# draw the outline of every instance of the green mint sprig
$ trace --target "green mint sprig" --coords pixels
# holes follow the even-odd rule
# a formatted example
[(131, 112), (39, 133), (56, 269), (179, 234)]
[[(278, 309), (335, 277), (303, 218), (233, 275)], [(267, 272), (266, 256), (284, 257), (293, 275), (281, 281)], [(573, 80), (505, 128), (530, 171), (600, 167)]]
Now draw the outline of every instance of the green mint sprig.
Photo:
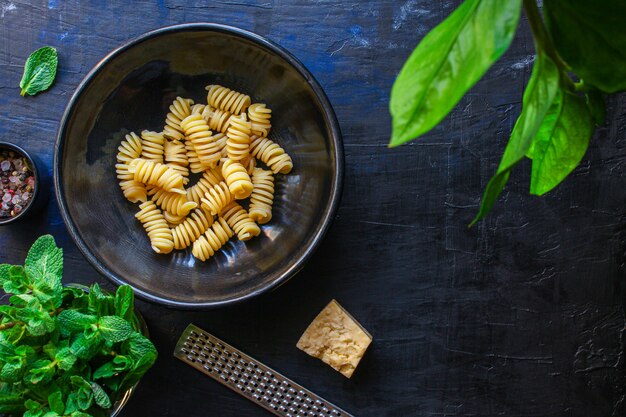
[(104, 417), (110, 415), (111, 408), (124, 392), (135, 384), (155, 362), (158, 353), (149, 340), (139, 332), (139, 323), (134, 311), (134, 295), (130, 286), (120, 286), (114, 296), (103, 291), (95, 283), (87, 292), (80, 288), (62, 286), (63, 254), (51, 235), (39, 237), (29, 251), (24, 266), (0, 264), (0, 286), (10, 295), (10, 304), (0, 306), (0, 414), (19, 415), (26, 417)]

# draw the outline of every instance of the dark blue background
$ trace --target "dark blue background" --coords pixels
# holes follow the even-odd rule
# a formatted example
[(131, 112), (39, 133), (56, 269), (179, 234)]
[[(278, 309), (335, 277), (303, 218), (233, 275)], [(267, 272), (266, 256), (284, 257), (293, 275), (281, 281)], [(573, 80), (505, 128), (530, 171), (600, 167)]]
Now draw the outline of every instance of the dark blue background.
[[(210, 312), (181, 312), (139, 302), (161, 355), (122, 415), (127, 416), (263, 416), (267, 413), (171, 357), (177, 336), (191, 321), (279, 370), (358, 416), (621, 416), (625, 415), (624, 340), (624, 240), (626, 99), (623, 95), (609, 99), (608, 123), (599, 128), (580, 167), (557, 190), (542, 198), (528, 196), (529, 164), (517, 168), (499, 203), (488, 219), (469, 231), (466, 226), (476, 213), (483, 188), (494, 171), (521, 106), (521, 98), (533, 62), (533, 44), (525, 18), (509, 51), (438, 127), (416, 142), (391, 151), (386, 146), (390, 131), (388, 95), (395, 76), (419, 39), (452, 11), (459, 1), (293, 1), (281, 0), (237, 1), (32, 1), (0, 0), (0, 139), (20, 144), (43, 159), (51, 175), (52, 148), (61, 113), (78, 83), (107, 52), (136, 35), (161, 26), (186, 22), (215, 22), (233, 25), (259, 33), (287, 48), (307, 66), (323, 86), (335, 108), (345, 137), (346, 177), (343, 199), (333, 228), (308, 266), (284, 287), (245, 304)], [(370, 330), (376, 340), (351, 381), (294, 348), (298, 338), (309, 322), (331, 298), (336, 298)], [(47, 210), (28, 222), (0, 228), (0, 261), (19, 263), (35, 237), (51, 232), (66, 252), (65, 282), (104, 282), (73, 246), (52, 197)], [(31, 51), (44, 45), (56, 46), (60, 54), (59, 76), (51, 91), (35, 97), (20, 98), (18, 86), (24, 61)]]

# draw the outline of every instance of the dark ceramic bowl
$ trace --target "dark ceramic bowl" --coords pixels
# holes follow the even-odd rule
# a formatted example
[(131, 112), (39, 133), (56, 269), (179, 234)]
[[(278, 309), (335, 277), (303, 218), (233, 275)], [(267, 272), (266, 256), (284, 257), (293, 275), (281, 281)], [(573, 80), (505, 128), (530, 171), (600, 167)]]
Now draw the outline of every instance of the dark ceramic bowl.
[[(247, 299), (284, 283), (298, 271), (320, 243), (331, 222), (339, 202), (343, 177), (343, 154), (340, 130), (332, 108), (318, 83), (299, 61), (281, 47), (253, 33), (230, 27), (212, 24), (185, 24), (152, 31), (132, 41), (109, 54), (86, 76), (72, 97), (63, 116), (57, 138), (54, 157), (55, 189), (63, 218), (76, 244), (96, 269), (117, 284), (129, 283), (143, 299), (179, 308), (204, 308), (220, 306)], [(288, 175), (277, 175), (273, 219), (262, 227), (262, 235), (245, 243), (233, 239), (209, 261), (203, 263), (193, 258), (189, 250), (161, 256), (153, 252), (142, 226), (134, 218), (138, 206), (125, 200), (118, 186), (114, 167), (117, 148), (125, 133), (145, 129), (161, 131), (169, 104), (178, 95), (191, 98), (198, 102), (207, 102), (204, 86), (212, 83), (221, 84), (250, 94), (253, 100), (267, 103), (272, 109), (272, 129), (270, 137), (282, 145), (293, 158), (295, 169)]]
[(34, 175), (35, 180), (33, 194), (31, 199), (27, 206), (16, 216), (12, 217), (0, 217), (0, 225), (6, 225), (29, 217), (41, 209), (47, 201), (48, 197), (48, 189), (50, 184), (48, 178), (45, 174), (45, 169), (39, 160), (33, 157), (20, 147), (14, 144), (0, 141), (0, 150), (7, 150), (12, 151), (22, 156), (27, 160), (28, 164)]

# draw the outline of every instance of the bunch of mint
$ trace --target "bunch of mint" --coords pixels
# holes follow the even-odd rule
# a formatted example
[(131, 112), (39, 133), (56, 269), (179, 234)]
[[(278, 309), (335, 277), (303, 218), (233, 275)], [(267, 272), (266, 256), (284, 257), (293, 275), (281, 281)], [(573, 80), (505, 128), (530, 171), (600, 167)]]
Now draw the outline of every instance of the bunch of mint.
[(49, 234), (39, 238), (29, 250), (24, 266), (0, 265), (0, 284), (6, 293), (12, 294), (9, 299), (10, 305), (0, 305), (0, 414), (19, 415), (26, 417), (100, 417), (109, 416), (114, 403), (143, 376), (156, 360), (157, 352), (152, 343), (140, 333), (139, 322), (134, 312), (134, 294), (129, 286), (120, 286), (115, 295), (104, 293), (96, 283), (87, 291), (80, 288), (62, 286), (63, 253)]

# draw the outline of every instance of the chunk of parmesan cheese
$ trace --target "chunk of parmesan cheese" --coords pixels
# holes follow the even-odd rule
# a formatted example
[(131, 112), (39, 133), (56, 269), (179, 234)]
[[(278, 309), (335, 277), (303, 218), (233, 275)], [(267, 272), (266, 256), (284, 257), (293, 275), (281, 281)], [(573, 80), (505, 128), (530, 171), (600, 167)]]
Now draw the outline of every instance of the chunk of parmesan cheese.
[(350, 378), (371, 342), (373, 338), (334, 298), (318, 315), (303, 333), (297, 344), (298, 348), (310, 355), (321, 360), (348, 378)]

